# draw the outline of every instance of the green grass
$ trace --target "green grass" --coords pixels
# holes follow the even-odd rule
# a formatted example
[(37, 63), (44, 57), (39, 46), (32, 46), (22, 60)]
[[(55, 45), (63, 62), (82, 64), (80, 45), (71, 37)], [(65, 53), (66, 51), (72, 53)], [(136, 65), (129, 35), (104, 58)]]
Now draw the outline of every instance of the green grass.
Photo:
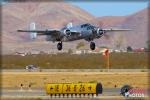
[[(14, 69), (15, 68), (25, 68), (25, 66), (31, 64), (35, 64), (41, 68), (46, 68), (55, 69), (59, 68), (60, 69), (64, 68), (73, 69), (71, 68), (79, 69), (77, 68), (85, 69), (106, 68), (106, 58), (100, 54), (91, 54), (77, 55), (63, 54), (53, 55), (49, 54), (49, 55), (44, 54), (40, 54), (38, 55), (29, 55), (25, 56), (13, 55), (6, 55), (2, 56), (2, 68), (6, 68), (4, 69), (10, 68)], [(111, 53), (110, 56), (110, 67), (113, 68), (137, 68), (148, 68), (148, 53)]]

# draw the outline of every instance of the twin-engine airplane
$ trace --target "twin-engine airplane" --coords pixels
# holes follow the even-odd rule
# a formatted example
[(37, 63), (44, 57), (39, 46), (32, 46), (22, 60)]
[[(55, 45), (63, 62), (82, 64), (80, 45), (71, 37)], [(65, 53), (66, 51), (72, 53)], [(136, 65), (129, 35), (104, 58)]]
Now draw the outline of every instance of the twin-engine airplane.
[(18, 32), (30, 32), (32, 38), (36, 38), (38, 34), (39, 35), (46, 35), (47, 37), (47, 41), (51, 41), (55, 42), (56, 41), (58, 42), (57, 47), (58, 50), (62, 50), (63, 45), (62, 42), (74, 41), (75, 40), (85, 39), (85, 40), (90, 42), (90, 46), (91, 50), (95, 50), (95, 46), (96, 46), (94, 42), (92, 41), (95, 39), (101, 38), (106, 32), (124, 31), (129, 31), (129, 29), (103, 29), (95, 26), (88, 23), (74, 26), (73, 27), (72, 23), (70, 23), (66, 26), (61, 29), (57, 30), (58, 29), (52, 29), (40, 30), (36, 30), (35, 27), (35, 23), (31, 23), (30, 26), (30, 30), (18, 30)]

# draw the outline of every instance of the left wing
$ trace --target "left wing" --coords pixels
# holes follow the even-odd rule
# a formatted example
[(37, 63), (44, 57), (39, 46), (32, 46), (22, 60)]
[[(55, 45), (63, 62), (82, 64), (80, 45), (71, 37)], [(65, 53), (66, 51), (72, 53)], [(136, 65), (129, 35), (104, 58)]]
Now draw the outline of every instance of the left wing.
[(60, 35), (62, 33), (58, 30), (16, 30), (19, 32), (24, 32), (37, 33), (37, 35)]
[(47, 31), (43, 30), (16, 30), (19, 32), (30, 32), (41, 33), (45, 33)]

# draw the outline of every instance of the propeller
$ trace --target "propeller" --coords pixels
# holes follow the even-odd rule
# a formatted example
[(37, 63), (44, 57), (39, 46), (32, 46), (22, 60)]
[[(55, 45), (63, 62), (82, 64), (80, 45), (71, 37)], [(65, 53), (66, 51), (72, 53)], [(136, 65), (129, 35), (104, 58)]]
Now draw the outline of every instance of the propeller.
[(96, 33), (98, 36), (102, 36), (103, 35), (106, 39), (110, 39), (110, 35), (106, 34), (104, 30), (100, 28), (98, 28), (96, 29)]
[(103, 29), (99, 28), (99, 27), (103, 27), (104, 26), (102, 21), (98, 22), (98, 26), (97, 24), (98, 27), (96, 28), (94, 28), (94, 30), (96, 33), (97, 34), (100, 36), (101, 35), (103, 35), (106, 39), (110, 39), (110, 35), (109, 35), (106, 33), (105, 32)]
[(68, 37), (71, 36), (70, 28), (74, 27), (72, 26), (74, 25), (70, 22), (71, 23), (68, 23), (64, 25), (65, 27), (63, 29), (64, 34)]
[(106, 39), (110, 39), (112, 37), (106, 33), (105, 32), (104, 36)]
[(96, 34), (99, 36), (103, 35), (105, 33), (104, 30), (103, 30), (99, 28), (96, 29)]
[(64, 34), (67, 36), (71, 36), (71, 33), (69, 29), (65, 29), (67, 30), (64, 30)]

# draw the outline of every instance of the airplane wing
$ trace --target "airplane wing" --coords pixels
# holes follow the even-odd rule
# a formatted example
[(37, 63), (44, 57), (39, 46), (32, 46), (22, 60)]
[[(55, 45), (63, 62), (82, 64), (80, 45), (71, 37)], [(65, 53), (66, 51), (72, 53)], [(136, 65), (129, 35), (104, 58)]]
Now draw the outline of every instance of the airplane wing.
[(44, 31), (42, 30), (16, 30), (19, 32), (32, 32), (41, 33), (45, 33), (45, 29)]
[(130, 29), (102, 29), (103, 31), (107, 32), (111, 32), (124, 31), (133, 31)]
[(26, 32), (33, 33), (37, 33), (37, 35), (60, 35), (62, 33), (58, 30), (16, 30), (19, 32)]
[(79, 35), (81, 33), (75, 30), (70, 30), (71, 34), (74, 35)]

